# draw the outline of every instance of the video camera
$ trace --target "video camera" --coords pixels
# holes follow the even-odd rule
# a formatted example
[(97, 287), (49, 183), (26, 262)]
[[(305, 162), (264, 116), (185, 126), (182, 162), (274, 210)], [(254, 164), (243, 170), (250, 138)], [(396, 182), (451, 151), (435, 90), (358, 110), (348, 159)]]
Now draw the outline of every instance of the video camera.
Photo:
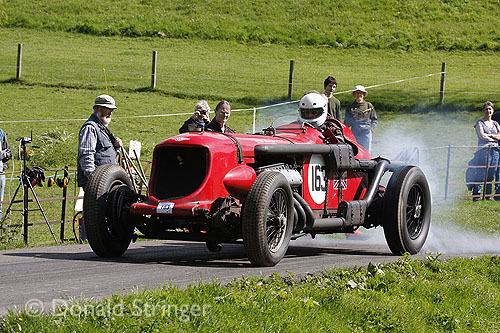
[[(25, 148), (27, 144), (31, 144), (32, 142), (32, 135), (31, 133), (31, 137), (20, 137), (15, 140), (16, 141), (20, 141), (21, 148)], [(40, 146), (32, 145), (29, 146), (32, 148), (40, 148)]]
[(23, 144), (30, 143), (32, 142), (32, 138), (28, 137), (20, 137), (15, 140), (16, 141), (20, 141), (22, 145)]

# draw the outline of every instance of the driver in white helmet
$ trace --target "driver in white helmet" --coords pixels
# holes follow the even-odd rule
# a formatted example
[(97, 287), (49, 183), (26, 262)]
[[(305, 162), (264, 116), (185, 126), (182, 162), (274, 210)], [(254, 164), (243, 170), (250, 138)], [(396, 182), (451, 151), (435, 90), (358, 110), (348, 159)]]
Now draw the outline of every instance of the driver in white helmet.
[[(332, 143), (332, 139), (335, 138), (336, 143), (341, 143), (345, 142), (342, 130), (335, 122), (333, 117), (328, 114), (328, 102), (323, 95), (316, 91), (310, 91), (303, 96), (299, 102), (299, 121), (309, 124), (318, 130), (322, 132), (325, 137), (325, 142)], [(331, 120), (333, 121), (326, 121)]]
[(318, 129), (323, 125), (326, 120), (328, 115), (327, 108), (327, 100), (318, 92), (312, 91), (307, 93), (303, 96), (299, 102), (299, 120), (307, 123)]

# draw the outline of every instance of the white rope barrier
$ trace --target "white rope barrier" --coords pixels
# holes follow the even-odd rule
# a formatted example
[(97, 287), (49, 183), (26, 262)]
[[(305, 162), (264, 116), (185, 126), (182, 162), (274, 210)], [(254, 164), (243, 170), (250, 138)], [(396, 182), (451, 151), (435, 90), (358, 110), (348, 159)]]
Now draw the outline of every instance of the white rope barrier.
[[(443, 74), (447, 73), (445, 72), (437, 72), (439, 73), (434, 73), (421, 76), (413, 77), (411, 78), (398, 80), (390, 82), (384, 83), (379, 84), (365, 87), (367, 89), (374, 88), (387, 85), (399, 83), (428, 77)], [(339, 93), (334, 93), (335, 95), (349, 92), (353, 92), (355, 90), (346, 90), (348, 91), (337, 92)]]

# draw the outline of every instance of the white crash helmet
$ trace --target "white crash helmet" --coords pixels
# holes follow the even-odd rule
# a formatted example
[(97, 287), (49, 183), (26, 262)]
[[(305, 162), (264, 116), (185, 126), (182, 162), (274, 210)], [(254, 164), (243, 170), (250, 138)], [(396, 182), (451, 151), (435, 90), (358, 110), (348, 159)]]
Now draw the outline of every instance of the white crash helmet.
[(327, 101), (325, 97), (318, 93), (312, 92), (313, 93), (308, 93), (302, 97), (299, 103), (299, 120), (308, 123), (317, 128), (321, 126), (325, 121), (327, 117)]

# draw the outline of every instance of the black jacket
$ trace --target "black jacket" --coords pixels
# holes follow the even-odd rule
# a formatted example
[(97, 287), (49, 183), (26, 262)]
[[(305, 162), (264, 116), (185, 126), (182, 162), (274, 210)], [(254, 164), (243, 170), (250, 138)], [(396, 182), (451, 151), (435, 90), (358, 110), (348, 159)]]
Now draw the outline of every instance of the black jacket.
[[(209, 131), (218, 132), (222, 132), (221, 126), (214, 118), (207, 126), (206, 124), (205, 130)], [(224, 133), (235, 133), (234, 129), (233, 131), (226, 123)]]

